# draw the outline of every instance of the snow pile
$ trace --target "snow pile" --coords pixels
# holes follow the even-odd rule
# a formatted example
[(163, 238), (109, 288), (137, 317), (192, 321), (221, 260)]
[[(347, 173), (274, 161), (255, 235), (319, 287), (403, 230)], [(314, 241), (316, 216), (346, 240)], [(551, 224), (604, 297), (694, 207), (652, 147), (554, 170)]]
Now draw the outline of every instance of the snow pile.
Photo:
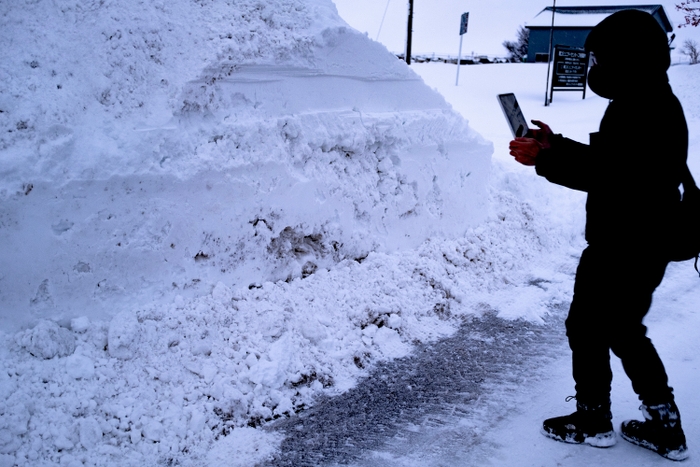
[(330, 0), (120, 2), (88, 0), (60, 3), (43, 0), (25, 0), (0, 4), (0, 241), (4, 247), (0, 252), (0, 319), (5, 328), (17, 329), (47, 318), (66, 321), (81, 316), (97, 320), (178, 294), (188, 298), (208, 294), (218, 281), (238, 288), (308, 276), (344, 260), (364, 258), (371, 252), (411, 248), (436, 235), (456, 237), (484, 219), (490, 146), (441, 97), (383, 47), (344, 25)]
[[(47, 320), (30, 329), (2, 337), (0, 360), (6, 365), (0, 376), (0, 420), (1, 426), (0, 453), (9, 464), (38, 465), (42, 462), (71, 465), (152, 465), (177, 462), (181, 465), (251, 465), (270, 454), (279, 439), (260, 430), (249, 430), (312, 405), (320, 394), (336, 394), (349, 388), (377, 362), (406, 355), (414, 342), (426, 342), (452, 333), (465, 315), (496, 310), (504, 316), (537, 318), (570, 299), (570, 268), (557, 272), (531, 266), (550, 262), (548, 251), (560, 252), (580, 238), (581, 225), (579, 217), (555, 218), (562, 208), (543, 204), (538, 210), (506, 187), (527, 187), (538, 192), (543, 186), (513, 174), (506, 174), (496, 165), (498, 184), (507, 189), (492, 193), (495, 208), (488, 221), (456, 240), (428, 241), (418, 249), (392, 253), (372, 252), (363, 261), (345, 260), (329, 271), (322, 269), (304, 279), (262, 283), (259, 287), (234, 289), (218, 282), (209, 295), (189, 300), (179, 295), (171, 302), (122, 311), (109, 321), (75, 318), (64, 329)], [(561, 224), (573, 225), (571, 238), (561, 237)]]

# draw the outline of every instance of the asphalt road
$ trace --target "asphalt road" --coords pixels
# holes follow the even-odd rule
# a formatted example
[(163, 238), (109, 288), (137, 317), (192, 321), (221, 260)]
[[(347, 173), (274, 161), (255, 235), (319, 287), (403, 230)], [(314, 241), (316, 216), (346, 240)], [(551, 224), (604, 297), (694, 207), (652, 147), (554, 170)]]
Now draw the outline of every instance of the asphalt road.
[(286, 436), (275, 459), (261, 465), (272, 467), (316, 467), (341, 465), (375, 467), (417, 465), (466, 465), (463, 461), (474, 454), (475, 448), (485, 442), (483, 436), (484, 429), (506, 416), (522, 398), (522, 391), (527, 390), (527, 383), (544, 375), (549, 361), (563, 356), (567, 351), (563, 323), (564, 310), (554, 310), (547, 322), (543, 324), (503, 320), (492, 314), (466, 321), (455, 335), (435, 343), (418, 346), (410, 356), (377, 366), (372, 373), (355, 387), (342, 395), (320, 401), (312, 408), (293, 417), (270, 425), (266, 429), (282, 433)]

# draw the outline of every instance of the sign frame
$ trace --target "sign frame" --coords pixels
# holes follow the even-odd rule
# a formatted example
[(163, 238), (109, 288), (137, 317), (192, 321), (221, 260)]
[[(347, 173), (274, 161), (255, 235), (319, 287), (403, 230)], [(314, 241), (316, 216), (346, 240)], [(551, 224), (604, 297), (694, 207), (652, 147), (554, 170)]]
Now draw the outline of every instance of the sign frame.
[(554, 91), (583, 91), (582, 99), (586, 98), (587, 78), (589, 66), (589, 54), (582, 48), (572, 47), (558, 44), (554, 46), (553, 62), (554, 70), (551, 80), (549, 102), (552, 103)]

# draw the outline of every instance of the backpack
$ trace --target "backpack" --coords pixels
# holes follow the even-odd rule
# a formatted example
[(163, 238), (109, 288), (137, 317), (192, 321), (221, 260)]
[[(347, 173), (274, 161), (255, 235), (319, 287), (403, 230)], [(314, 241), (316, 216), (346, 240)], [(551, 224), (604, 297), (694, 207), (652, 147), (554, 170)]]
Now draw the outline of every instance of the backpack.
[(685, 261), (695, 258), (695, 270), (700, 274), (698, 270), (698, 262), (700, 254), (700, 190), (697, 186), (686, 164), (682, 180), (683, 188), (683, 194), (669, 246), (670, 261)]

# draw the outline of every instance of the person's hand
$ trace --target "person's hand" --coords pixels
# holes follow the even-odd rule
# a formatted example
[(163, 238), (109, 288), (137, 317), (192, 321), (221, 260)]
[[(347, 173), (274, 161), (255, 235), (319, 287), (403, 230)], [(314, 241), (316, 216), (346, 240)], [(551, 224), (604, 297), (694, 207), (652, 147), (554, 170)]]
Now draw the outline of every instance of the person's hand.
[(520, 163), (527, 166), (531, 166), (535, 165), (538, 154), (544, 147), (540, 142), (533, 138), (525, 137), (519, 137), (511, 141), (509, 147), (511, 156), (514, 156), (515, 160)]
[(542, 148), (550, 148), (550, 137), (553, 133), (550, 127), (546, 124), (538, 120), (532, 120), (530, 121), (539, 128), (537, 129), (530, 130), (527, 136), (532, 137), (542, 145)]
[(510, 142), (509, 146), (510, 152), (517, 162), (527, 166), (531, 166), (535, 165), (537, 156), (542, 149), (546, 149), (551, 147), (550, 141), (550, 137), (553, 133), (550, 127), (546, 124), (538, 120), (530, 121), (539, 128), (533, 129), (529, 131), (526, 137), (519, 137)]

